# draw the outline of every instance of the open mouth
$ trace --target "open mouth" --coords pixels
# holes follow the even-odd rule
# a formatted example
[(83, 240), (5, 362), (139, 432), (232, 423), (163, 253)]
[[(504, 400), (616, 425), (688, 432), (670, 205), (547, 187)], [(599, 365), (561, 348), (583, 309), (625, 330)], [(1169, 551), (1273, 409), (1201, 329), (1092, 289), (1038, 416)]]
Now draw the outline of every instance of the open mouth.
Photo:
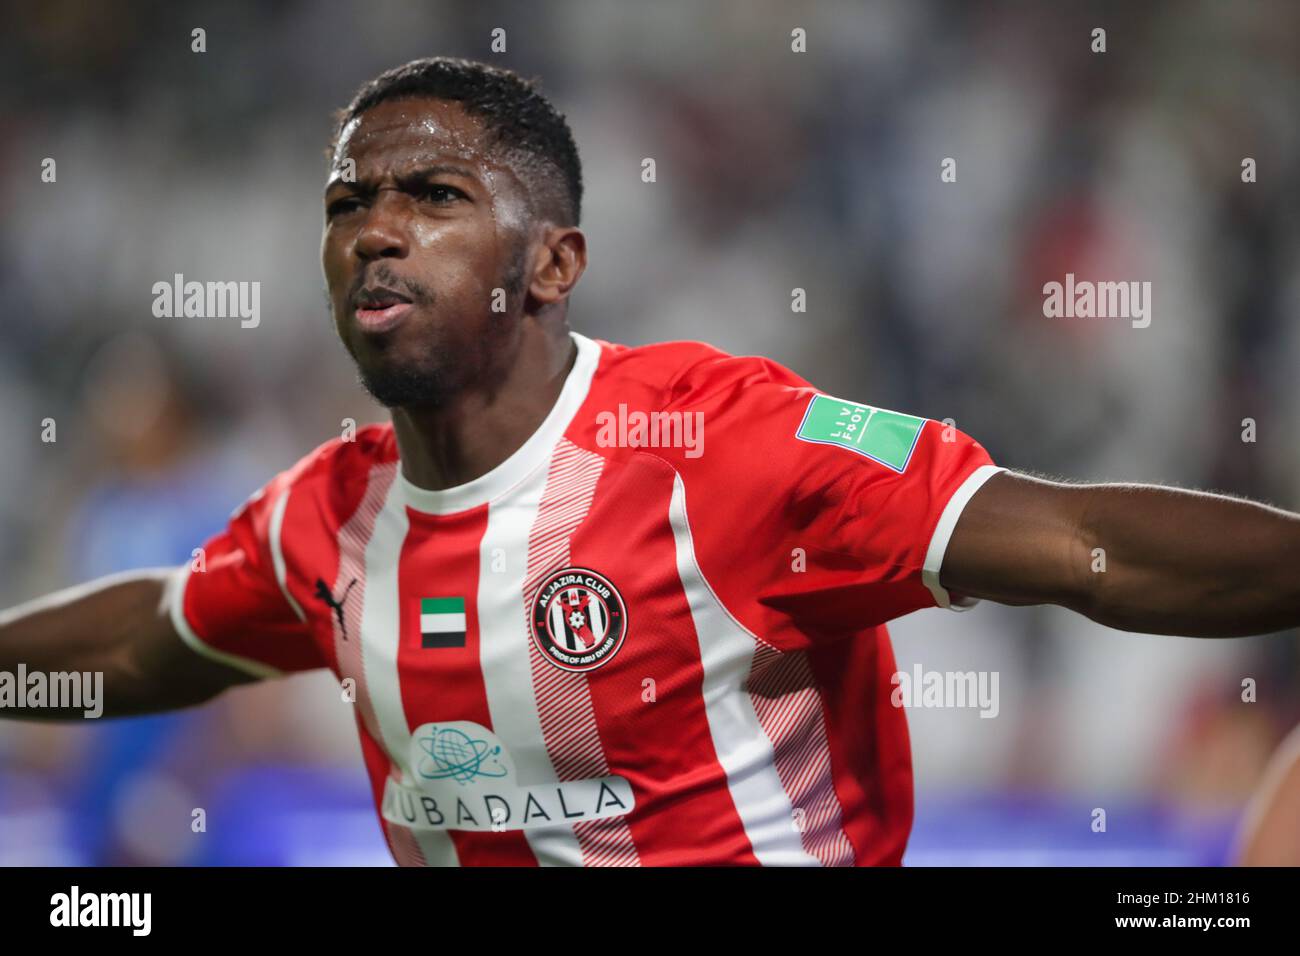
[(372, 287), (363, 290), (354, 297), (355, 315), (358, 326), (365, 332), (374, 333), (386, 332), (395, 327), (412, 308), (411, 300), (406, 296), (394, 290), (381, 287)]

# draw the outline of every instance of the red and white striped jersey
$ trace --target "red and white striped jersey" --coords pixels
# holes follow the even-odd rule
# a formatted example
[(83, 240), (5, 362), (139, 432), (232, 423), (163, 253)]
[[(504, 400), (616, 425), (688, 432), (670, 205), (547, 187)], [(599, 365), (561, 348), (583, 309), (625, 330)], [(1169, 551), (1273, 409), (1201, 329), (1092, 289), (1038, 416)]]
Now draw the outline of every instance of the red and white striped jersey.
[(944, 424), (828, 397), (779, 364), (687, 341), (631, 348), (574, 335), (578, 355), (556, 404), (533, 435), (502, 464), (469, 483), (443, 490), (420, 489), (403, 477), (392, 426), (367, 426), (350, 441), (332, 440), (267, 483), (206, 546), (203, 572), (190, 570), (171, 611), (178, 631), (197, 651), (262, 677), (327, 666), (353, 691), (361, 744), (384, 832), (398, 863), (440, 865), (899, 864), (912, 821), (912, 775), (905, 713), (890, 702), (895, 664), (885, 622), (919, 608), (951, 605), (937, 576), (947, 542), (965, 502), (996, 469), (981, 445)]

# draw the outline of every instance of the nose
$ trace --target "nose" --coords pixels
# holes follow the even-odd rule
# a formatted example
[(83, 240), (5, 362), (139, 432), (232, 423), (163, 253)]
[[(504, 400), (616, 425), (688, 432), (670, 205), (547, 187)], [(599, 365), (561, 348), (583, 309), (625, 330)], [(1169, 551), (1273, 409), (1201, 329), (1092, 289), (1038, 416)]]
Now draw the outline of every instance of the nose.
[(381, 258), (405, 258), (409, 251), (406, 209), (402, 194), (385, 189), (379, 191), (369, 209), (365, 220), (357, 234), (355, 248), (358, 257), (368, 261)]

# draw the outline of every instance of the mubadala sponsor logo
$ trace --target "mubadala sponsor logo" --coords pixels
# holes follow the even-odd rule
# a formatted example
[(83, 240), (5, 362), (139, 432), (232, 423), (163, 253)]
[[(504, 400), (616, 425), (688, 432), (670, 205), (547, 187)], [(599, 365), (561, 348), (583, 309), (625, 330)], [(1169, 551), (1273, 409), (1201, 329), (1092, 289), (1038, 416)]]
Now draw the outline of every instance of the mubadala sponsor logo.
[(20, 663), (16, 672), (0, 671), (0, 711), (11, 709), (37, 709), (82, 710), (85, 718), (98, 719), (103, 713), (102, 691), (103, 687), (103, 672), (58, 672), (28, 671), (25, 664)]
[(51, 898), (50, 924), (55, 927), (129, 927), (134, 936), (148, 936), (151, 931), (151, 893), (82, 893), (77, 885), (73, 885), (68, 893), (56, 893)]
[(1152, 294), (1150, 281), (1109, 281), (1095, 282), (1087, 280), (1076, 281), (1074, 273), (1067, 273), (1064, 283), (1052, 281), (1043, 285), (1044, 300), (1043, 315), (1049, 318), (1131, 318), (1133, 328), (1147, 328), (1151, 322)]
[(439, 829), (501, 832), (505, 830), (523, 829), (624, 815), (632, 809), (634, 801), (626, 780), (617, 776), (587, 781), (567, 781), (561, 784), (499, 789), (475, 788), (476, 792), (448, 799), (435, 797), (420, 789), (403, 786), (389, 778), (383, 796), (382, 815), (390, 822), (418, 829)]
[(154, 284), (151, 291), (155, 297), (152, 309), (154, 316), (160, 318), (240, 318), (242, 328), (256, 328), (260, 323), (260, 281), (185, 281), (183, 274), (177, 273), (172, 282), (160, 281)]
[(602, 411), (596, 415), (597, 430), (596, 441), (600, 447), (662, 447), (685, 448), (685, 458), (699, 458), (703, 452), (703, 412), (629, 411), (626, 403), (620, 403), (616, 412), (608, 410)]
[(896, 672), (891, 679), (894, 689), (891, 693), (891, 704), (897, 708), (979, 708), (981, 718), (997, 717), (1000, 708), (998, 695), (999, 671), (925, 671), (918, 662), (910, 674), (904, 671)]
[(566, 824), (625, 815), (633, 809), (636, 801), (629, 781), (619, 776), (567, 781), (519, 782), (506, 745), (490, 730), (470, 720), (423, 724), (413, 732), (407, 756), (409, 770), (401, 781), (388, 777), (381, 802), (381, 813), (386, 821), (416, 829), (487, 831), (495, 832)]

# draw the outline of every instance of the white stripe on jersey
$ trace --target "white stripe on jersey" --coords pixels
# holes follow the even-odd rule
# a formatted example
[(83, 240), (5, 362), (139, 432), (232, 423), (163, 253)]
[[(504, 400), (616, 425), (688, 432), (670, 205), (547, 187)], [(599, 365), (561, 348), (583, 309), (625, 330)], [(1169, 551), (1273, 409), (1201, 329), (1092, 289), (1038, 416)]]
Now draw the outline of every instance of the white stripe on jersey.
[(551, 606), (548, 614), (550, 631), (565, 648), (570, 651), (575, 651), (573, 636), (568, 628), (564, 619), (565, 615), (564, 603), (562, 599), (557, 598)]
[[(409, 521), (398, 483), (394, 482), (390, 487), (365, 550), (365, 588), (361, 630), (362, 658), (368, 692), (382, 738), (381, 743), (392, 759), (403, 785), (413, 786), (408, 754), (411, 735), (402, 700), (398, 663), (400, 636), (400, 598), (398, 569), (403, 544), (409, 528)], [(456, 866), (459, 860), (448, 832), (435, 830), (412, 830), (427, 866)]]
[(286, 564), (281, 543), (281, 534), (289, 497), (290, 488), (285, 488), (275, 503), (271, 516), (269, 535), (274, 573), (280, 589), (292, 609), (300, 621), (306, 622), (306, 616), (301, 607), (289, 591), (287, 584)]
[(963, 603), (952, 603), (948, 592), (940, 582), (940, 572), (947, 547), (962, 512), (969, 501), (988, 479), (1007, 468), (989, 464), (981, 466), (974, 470), (951, 496), (943, 510), (933, 533), (924, 559), (922, 580), (933, 596), (938, 606), (956, 611), (964, 611), (974, 606), (979, 600), (967, 598)]
[[(557, 779), (544, 739), (530, 668), (530, 633), (524, 587), (529, 537), (546, 483), (547, 469), (541, 466), (509, 497), (509, 503), (489, 506), (487, 525), (481, 544), (480, 578), (477, 598), (480, 660), (492, 730), (509, 746), (519, 784), (524, 786)], [(540, 866), (581, 866), (582, 854), (571, 824), (531, 829), (522, 831)], [(493, 570), (497, 554), (505, 564), (501, 570)]]
[(669, 511), (676, 547), (678, 573), (688, 602), (699, 641), (703, 675), (702, 690), (707, 719), (717, 756), (727, 775), (729, 790), (754, 852), (761, 865), (818, 865), (820, 861), (806, 851), (795, 823), (793, 807), (775, 767), (775, 754), (745, 688), (757, 647), (757, 640), (735, 620), (708, 586), (697, 564), (686, 510), (685, 489), (680, 475), (675, 476)]

